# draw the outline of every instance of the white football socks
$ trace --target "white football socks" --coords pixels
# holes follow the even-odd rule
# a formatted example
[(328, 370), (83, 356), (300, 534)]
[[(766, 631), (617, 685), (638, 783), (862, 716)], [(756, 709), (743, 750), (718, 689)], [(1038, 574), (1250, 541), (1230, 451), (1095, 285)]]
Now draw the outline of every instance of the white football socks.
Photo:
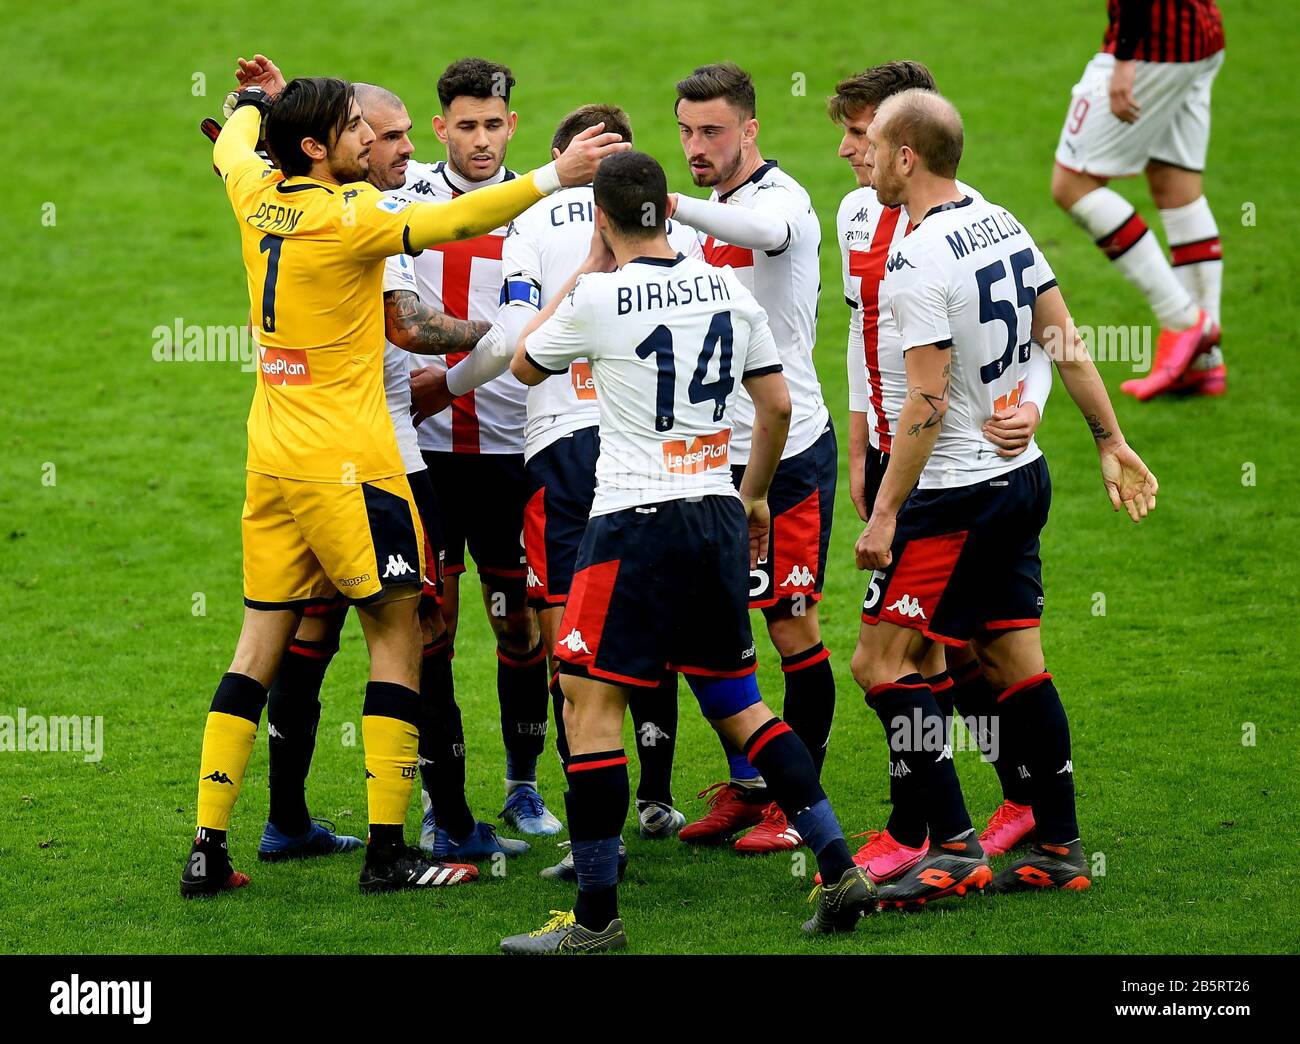
[[(1193, 299), (1219, 324), (1223, 266), (1218, 228), (1206, 198), (1202, 196), (1186, 206), (1159, 211), (1171, 250), (1174, 272)], [(1195, 360), (1193, 366), (1198, 369), (1213, 368), (1223, 362), (1221, 350), (1217, 346)]]
[(1175, 273), (1156, 238), (1131, 205), (1112, 189), (1101, 187), (1083, 196), (1069, 211), (1070, 215), (1096, 242), (1130, 283), (1146, 297), (1162, 328), (1175, 330), (1184, 329), (1197, 323), (1198, 305)]

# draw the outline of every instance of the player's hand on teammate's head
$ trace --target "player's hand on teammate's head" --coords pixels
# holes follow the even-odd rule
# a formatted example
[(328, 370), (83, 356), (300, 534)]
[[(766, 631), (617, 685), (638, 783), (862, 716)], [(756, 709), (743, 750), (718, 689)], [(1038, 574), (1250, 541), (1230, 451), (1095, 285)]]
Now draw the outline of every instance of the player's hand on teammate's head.
[(752, 499), (742, 496), (742, 500), (748, 521), (750, 552), (750, 569), (756, 568), (759, 562), (768, 557), (770, 542), (770, 508), (766, 499)]
[(1109, 87), (1109, 100), (1112, 113), (1121, 121), (1127, 123), (1135, 123), (1140, 115), (1141, 107), (1133, 94), (1136, 66), (1135, 61), (1117, 61), (1114, 66)]
[(677, 207), (678, 194), (670, 192), (667, 195), (666, 219), (672, 219)]
[(273, 62), (264, 55), (256, 54), (252, 60), (247, 61), (242, 58), (237, 59), (239, 67), (236, 72), (236, 78), (241, 88), (252, 86), (260, 87), (273, 100), (282, 92), (286, 84), (283, 74)]
[(424, 420), (437, 414), (449, 407), (455, 397), (448, 390), (446, 371), (425, 367), (410, 372), (410, 385), (412, 404), (412, 423), (418, 426)]
[(996, 411), (984, 424), (982, 430), (984, 437), (996, 447), (998, 455), (1009, 459), (1022, 454), (1028, 446), (1041, 420), (1038, 408), (1033, 402), (1025, 402), (1016, 406)]
[(859, 570), (881, 570), (887, 568), (892, 561), (892, 546), (896, 525), (896, 517), (874, 512), (855, 546), (855, 557), (856, 565)]
[(567, 187), (590, 184), (600, 163), (606, 156), (631, 149), (631, 144), (625, 141), (616, 133), (603, 131), (604, 123), (599, 123), (580, 132), (573, 137), (565, 151), (555, 162), (561, 185)]
[(1122, 443), (1117, 447), (1102, 451), (1101, 466), (1104, 484), (1115, 511), (1125, 510), (1135, 523), (1146, 517), (1156, 506), (1158, 482), (1137, 453), (1126, 444)]

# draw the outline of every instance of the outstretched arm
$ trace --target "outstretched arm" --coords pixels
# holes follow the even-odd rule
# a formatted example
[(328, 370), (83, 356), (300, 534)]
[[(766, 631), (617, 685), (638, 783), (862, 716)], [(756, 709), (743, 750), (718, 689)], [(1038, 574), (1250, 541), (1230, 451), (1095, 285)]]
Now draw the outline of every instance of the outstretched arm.
[(550, 163), (518, 178), (471, 192), (444, 203), (419, 203), (407, 208), (407, 248), (411, 253), (439, 243), (472, 238), (490, 231), (508, 222), (545, 196), (563, 187), (591, 183), (601, 161), (607, 156), (632, 147), (615, 133), (602, 133), (603, 124), (598, 124), (575, 135), (563, 154)]
[(790, 225), (778, 215), (749, 207), (729, 205), (678, 194), (670, 194), (669, 216), (724, 242), (748, 249), (779, 251), (788, 244), (791, 234)]
[(1135, 523), (1155, 508), (1158, 482), (1142, 460), (1126, 443), (1100, 375), (1078, 335), (1059, 288), (1053, 287), (1037, 297), (1034, 312), (1033, 331), (1035, 337), (1053, 359), (1067, 391), (1085, 419), (1098, 449), (1104, 486), (1115, 511), (1125, 510)]

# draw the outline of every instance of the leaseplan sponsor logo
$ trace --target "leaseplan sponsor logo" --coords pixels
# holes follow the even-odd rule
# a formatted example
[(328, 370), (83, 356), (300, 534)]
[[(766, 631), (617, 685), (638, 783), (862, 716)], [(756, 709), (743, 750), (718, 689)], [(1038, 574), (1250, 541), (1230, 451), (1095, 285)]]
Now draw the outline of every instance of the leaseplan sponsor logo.
[(593, 401), (597, 399), (597, 394), (589, 363), (585, 361), (573, 362), (570, 368), (571, 379), (576, 396), (579, 400), (588, 400)]
[(271, 385), (308, 385), (312, 383), (305, 349), (279, 349), (262, 347), (260, 351), (260, 367), (265, 381)]
[(713, 469), (727, 466), (729, 462), (729, 451), (730, 429), (724, 429), (711, 435), (697, 437), (688, 443), (682, 439), (663, 442), (663, 460), (666, 469), (673, 474), (692, 475)]
[(82, 980), (74, 973), (68, 981), (56, 980), (51, 986), (50, 1012), (55, 1015), (130, 1015), (133, 1023), (139, 1025), (148, 1024), (151, 1020), (151, 982)]

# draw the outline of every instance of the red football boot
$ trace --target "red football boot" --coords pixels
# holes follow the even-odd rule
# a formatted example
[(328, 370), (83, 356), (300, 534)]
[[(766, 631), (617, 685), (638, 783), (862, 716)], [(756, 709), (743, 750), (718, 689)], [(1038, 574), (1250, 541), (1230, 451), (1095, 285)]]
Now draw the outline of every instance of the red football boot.
[(751, 831), (736, 841), (735, 850), (743, 854), (759, 854), (792, 850), (802, 844), (802, 839), (797, 830), (790, 826), (784, 813), (774, 801), (762, 808), (762, 821)]
[(1126, 381), (1121, 384), (1121, 391), (1134, 396), (1140, 401), (1146, 401), (1159, 394), (1173, 390), (1189, 368), (1196, 357), (1218, 343), (1219, 331), (1209, 314), (1199, 309), (1197, 322), (1182, 330), (1161, 330), (1157, 342), (1156, 356), (1150, 373), (1143, 377)]
[(709, 799), (710, 811), (700, 819), (683, 827), (677, 836), (684, 842), (694, 844), (720, 844), (739, 831), (758, 824), (763, 818), (763, 811), (767, 803), (765, 790), (762, 802), (750, 799), (748, 789), (733, 783), (724, 781), (713, 785), (696, 796)]

